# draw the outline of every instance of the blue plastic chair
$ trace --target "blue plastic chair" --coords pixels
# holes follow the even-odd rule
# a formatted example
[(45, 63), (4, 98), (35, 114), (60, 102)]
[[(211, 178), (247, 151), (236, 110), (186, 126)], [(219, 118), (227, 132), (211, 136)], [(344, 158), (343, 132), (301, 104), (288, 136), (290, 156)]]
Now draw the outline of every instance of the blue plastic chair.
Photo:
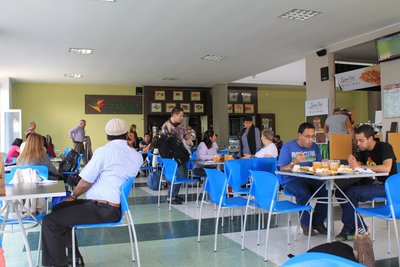
[[(139, 254), (137, 237), (133, 220), (130, 210), (128, 202), (128, 198), (135, 179), (135, 177), (131, 177), (120, 187), (121, 211), (121, 217), (120, 221), (116, 222), (105, 223), (91, 224), (80, 224), (72, 226), (72, 247), (75, 248), (75, 231), (79, 229), (96, 228), (114, 227), (118, 227), (127, 226), (129, 230), (130, 243), (131, 245), (132, 261), (135, 261), (135, 254), (133, 246), (133, 242), (134, 240), (138, 267), (140, 267), (140, 259)], [(75, 249), (73, 249), (72, 262), (74, 267), (76, 266), (76, 260)], [(133, 241), (132, 238), (132, 233), (133, 235)]]
[(9, 162), (7, 161), (7, 157), (4, 158), (4, 163), (8, 165), (15, 165), (17, 161), (18, 158), (16, 157), (12, 157), (12, 158), (11, 162)]
[(156, 168), (155, 169), (152, 165), (153, 153), (152, 155), (153, 150), (148, 150), (147, 154), (147, 158), (146, 159), (143, 163), (144, 164), (140, 167), (140, 171), (143, 171), (147, 173), (148, 174), (150, 172), (155, 170)]
[[(232, 208), (245, 207), (247, 203), (247, 199), (240, 196), (233, 197), (227, 198), (227, 187), (228, 183), (226, 175), (222, 172), (218, 170), (212, 169), (205, 169), (207, 177), (204, 187), (204, 192), (209, 193), (210, 201), (218, 206), (215, 228), (214, 252), (218, 251), (217, 250), (217, 239), (218, 227), (220, 212), (222, 208)], [(202, 215), (203, 204), (205, 203), (204, 198), (205, 194), (203, 193), (202, 199), (200, 207), (200, 211), (198, 227), (198, 242), (200, 242), (201, 223)], [(241, 226), (243, 226), (242, 221), (242, 213), (241, 216)], [(240, 228), (243, 229), (243, 227)]]
[(316, 252), (309, 252), (300, 254), (286, 261), (281, 267), (305, 267), (303, 266), (312, 267), (365, 267), (365, 265), (360, 264), (356, 262), (334, 255), (326, 253)]
[(70, 152), (71, 148), (69, 147), (65, 147), (64, 150), (64, 155), (66, 155)]
[[(158, 193), (158, 207), (160, 207), (160, 200), (161, 184), (166, 181), (170, 183), (171, 185), (169, 198), (172, 199), (172, 193), (174, 184), (182, 184), (197, 183), (197, 195), (198, 197), (199, 179), (195, 178), (191, 179), (187, 177), (176, 177), (176, 173), (178, 166), (177, 162), (175, 160), (167, 158), (158, 158), (158, 160), (162, 165), (162, 169)], [(185, 197), (185, 202), (187, 205), (187, 188), (186, 186)], [(169, 205), (169, 211), (171, 211), (171, 201), (170, 200)], [(164, 176), (165, 180), (162, 180)]]
[(396, 238), (397, 245), (399, 266), (400, 266), (400, 245), (399, 241), (398, 230), (396, 220), (400, 218), (400, 174), (396, 174), (391, 176), (386, 180), (385, 185), (385, 189), (387, 201), (387, 205), (371, 208), (356, 208), (355, 212), (356, 232), (358, 232), (358, 223), (357, 216), (362, 213), (371, 216), (380, 218), (393, 221)]
[(77, 164), (73, 171), (67, 172), (63, 172), (64, 175), (68, 175), (69, 176), (73, 175), (78, 174), (81, 166), (81, 160), (83, 156), (83, 154), (80, 154), (77, 159)]
[[(268, 241), (271, 218), (273, 214), (284, 213), (290, 213), (304, 211), (310, 211), (310, 219), (307, 249), (309, 249), (312, 224), (312, 215), (313, 211), (312, 207), (308, 205), (306, 206), (300, 205), (286, 200), (282, 201), (277, 201), (279, 185), (277, 177), (273, 173), (258, 171), (251, 171), (252, 181), (250, 189), (250, 194), (248, 198), (248, 203), (246, 207), (245, 218), (242, 242), (242, 249), (244, 249), (244, 236), (245, 232), (248, 208), (249, 208), (251, 195), (253, 196), (255, 205), (260, 208), (268, 212), (267, 228), (265, 246), (265, 261), (267, 261), (268, 255)], [(290, 229), (288, 220), (288, 234), (287, 239), (289, 244), (289, 235)], [(258, 239), (259, 241), (260, 223), (259, 221), (258, 228)]]
[[(28, 169), (28, 168), (36, 170), (41, 180), (48, 180), (48, 167), (41, 165), (18, 165), (11, 168), (10, 174), (6, 176), (5, 184), (9, 184), (13, 177), (17, 169)], [(46, 210), (42, 212), (34, 217), (30, 216), (31, 217), (25, 217), (21, 218), (23, 223), (29, 226), (23, 228), (27, 230), (31, 229), (37, 226), (41, 222), (48, 211), (47, 200), (46, 203)], [(0, 221), (8, 225), (19, 225), (18, 219), (11, 219), (7, 218), (4, 222), (4, 217), (0, 215)], [(41, 229), (40, 227), (38, 246), (40, 249), (41, 245)], [(20, 231), (19, 229), (15, 230), (7, 230), (2, 233), (11, 233), (15, 232)], [(38, 254), (36, 266), (39, 266), (40, 255)]]
[(273, 174), (275, 174), (275, 171), (277, 171), (277, 162), (276, 158), (253, 158), (251, 159), (252, 163), (251, 170), (260, 171), (264, 171), (269, 172)]
[(228, 184), (232, 189), (232, 194), (249, 194), (249, 187), (242, 188), (243, 185), (249, 184), (250, 171), (252, 167), (252, 159), (238, 159), (236, 160), (230, 160), (224, 163), (224, 167), (226, 175), (228, 179)]

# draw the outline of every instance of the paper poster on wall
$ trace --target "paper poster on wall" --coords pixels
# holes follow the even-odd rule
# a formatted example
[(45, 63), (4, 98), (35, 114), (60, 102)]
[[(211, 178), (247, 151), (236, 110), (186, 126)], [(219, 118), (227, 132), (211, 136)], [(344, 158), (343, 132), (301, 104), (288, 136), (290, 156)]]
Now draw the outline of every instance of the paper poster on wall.
[(328, 98), (322, 98), (324, 99), (311, 100), (307, 100), (305, 104), (306, 117), (306, 121), (312, 124), (315, 128), (315, 142), (319, 144), (323, 143), (327, 143), (327, 140), (323, 130), (325, 122), (327, 118), (329, 110), (328, 107)]
[(392, 85), (387, 85), (383, 86), (383, 96), (384, 118), (400, 117), (400, 84), (390, 84)]

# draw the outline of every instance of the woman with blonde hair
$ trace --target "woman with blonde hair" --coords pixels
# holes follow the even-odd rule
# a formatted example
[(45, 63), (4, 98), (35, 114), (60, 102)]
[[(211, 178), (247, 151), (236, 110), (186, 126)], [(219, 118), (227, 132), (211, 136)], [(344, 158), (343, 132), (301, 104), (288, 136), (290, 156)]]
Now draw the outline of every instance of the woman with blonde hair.
[(31, 133), (27, 139), (26, 144), (24, 149), (18, 158), (17, 165), (43, 165), (47, 167), (49, 172), (49, 180), (58, 180), (59, 178), (57, 170), (51, 162), (50, 158), (48, 157), (45, 145), (43, 136), (39, 134), (35, 133)]

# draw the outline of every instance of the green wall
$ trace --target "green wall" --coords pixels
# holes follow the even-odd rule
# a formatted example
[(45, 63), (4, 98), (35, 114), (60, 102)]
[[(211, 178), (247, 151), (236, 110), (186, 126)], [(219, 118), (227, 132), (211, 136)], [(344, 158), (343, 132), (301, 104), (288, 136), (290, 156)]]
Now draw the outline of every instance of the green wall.
[(107, 142), (104, 130), (105, 125), (108, 120), (114, 117), (119, 117), (125, 120), (129, 125), (133, 123), (137, 125), (137, 129), (139, 136), (143, 136), (143, 114), (136, 115), (90, 114), (85, 114), (84, 105), (85, 94), (114, 95), (134, 95), (136, 86), (102, 85), (45, 84), (21, 83), (13, 84), (12, 94), (13, 98), (12, 108), (22, 110), (22, 126), (24, 132), (30, 121), (35, 121), (37, 125), (37, 132), (43, 135), (50, 134), (57, 150), (63, 150), (63, 148), (72, 146), (72, 143), (68, 136), (68, 131), (73, 127), (79, 124), (79, 119), (84, 119), (87, 121), (86, 134), (92, 138), (93, 150)]
[[(275, 113), (276, 122), (276, 131), (284, 142), (294, 139), (296, 135), (299, 124), (305, 121), (305, 110), (306, 92), (304, 88), (278, 88), (258, 87), (258, 113)], [(337, 90), (336, 93), (336, 106), (350, 109), (354, 113), (353, 118), (356, 123), (368, 121), (368, 93), (363, 91), (344, 92)]]

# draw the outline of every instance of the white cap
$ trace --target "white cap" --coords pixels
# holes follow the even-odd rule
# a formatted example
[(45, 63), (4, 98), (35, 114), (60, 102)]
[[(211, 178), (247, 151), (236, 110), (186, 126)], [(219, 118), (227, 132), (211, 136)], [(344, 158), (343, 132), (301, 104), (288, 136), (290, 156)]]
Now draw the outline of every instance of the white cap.
[(127, 133), (128, 129), (127, 125), (124, 120), (123, 120), (119, 118), (114, 118), (107, 122), (107, 123), (105, 127), (105, 131), (107, 135), (114, 136), (118, 136)]

